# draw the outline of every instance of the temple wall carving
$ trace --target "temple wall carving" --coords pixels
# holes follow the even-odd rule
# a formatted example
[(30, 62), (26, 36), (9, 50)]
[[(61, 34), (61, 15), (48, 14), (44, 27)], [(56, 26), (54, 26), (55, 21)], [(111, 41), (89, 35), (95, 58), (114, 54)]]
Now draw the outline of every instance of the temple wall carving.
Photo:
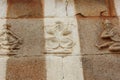
[(0, 80), (120, 80), (120, 40), (120, 22), (119, 18), (120, 12), (120, 0), (0, 0), (0, 58)]

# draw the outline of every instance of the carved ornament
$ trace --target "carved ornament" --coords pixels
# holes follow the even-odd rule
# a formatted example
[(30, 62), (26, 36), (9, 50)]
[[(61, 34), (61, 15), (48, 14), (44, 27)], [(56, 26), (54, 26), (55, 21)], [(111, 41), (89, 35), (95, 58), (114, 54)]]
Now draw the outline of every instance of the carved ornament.
[(71, 37), (72, 33), (72, 29), (73, 25), (71, 24), (63, 24), (63, 23), (59, 21), (54, 24), (54, 25), (46, 27), (46, 35), (48, 35), (50, 36), (46, 38), (46, 50), (49, 54), (49, 52), (55, 53), (53, 52), (58, 53), (71, 53), (72, 51), (72, 49), (75, 43), (74, 42), (72, 38)]

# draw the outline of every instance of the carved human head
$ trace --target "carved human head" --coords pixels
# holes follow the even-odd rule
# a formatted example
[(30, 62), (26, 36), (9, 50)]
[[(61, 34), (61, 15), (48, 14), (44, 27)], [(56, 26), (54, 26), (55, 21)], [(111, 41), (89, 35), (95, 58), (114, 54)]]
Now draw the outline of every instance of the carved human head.
[(108, 29), (112, 28), (113, 24), (109, 21), (111, 20), (106, 19), (104, 22), (104, 29), (107, 29), (110, 28)]

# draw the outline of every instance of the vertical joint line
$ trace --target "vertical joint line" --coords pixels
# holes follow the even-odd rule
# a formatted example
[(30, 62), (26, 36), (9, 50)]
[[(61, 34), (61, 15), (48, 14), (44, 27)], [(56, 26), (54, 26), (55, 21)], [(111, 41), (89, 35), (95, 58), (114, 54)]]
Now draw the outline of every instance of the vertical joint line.
[(64, 64), (63, 61), (64, 57), (62, 57), (62, 80), (64, 80), (64, 66), (63, 68)]
[(68, 2), (70, 1), (66, 0), (65, 3), (66, 4), (65, 8), (66, 12), (66, 16), (68, 16)]

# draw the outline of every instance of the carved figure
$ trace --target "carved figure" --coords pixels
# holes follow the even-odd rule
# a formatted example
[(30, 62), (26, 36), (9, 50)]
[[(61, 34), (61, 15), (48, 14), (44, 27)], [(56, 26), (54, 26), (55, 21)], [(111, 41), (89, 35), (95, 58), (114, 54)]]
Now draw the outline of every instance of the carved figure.
[(104, 26), (104, 30), (101, 35), (100, 37), (104, 40), (109, 40), (109, 41), (100, 45), (97, 44), (96, 46), (100, 49), (105, 48), (109, 47), (108, 48), (108, 50), (114, 52), (119, 52), (120, 50), (120, 27), (119, 26), (115, 27), (117, 26), (113, 26), (113, 25), (109, 20), (105, 20)]
[(46, 30), (47, 34), (48, 34), (52, 37), (47, 38), (46, 41), (46, 46), (48, 51), (52, 51), (57, 49), (61, 49), (60, 48), (66, 51), (69, 51), (74, 45), (74, 44), (73, 40), (69, 37), (72, 33), (71, 29), (69, 28), (73, 25), (68, 24), (70, 25), (66, 25), (61, 22), (57, 21), (59, 22), (54, 23), (56, 24), (52, 26), (54, 27), (49, 28), (51, 29)]
[(15, 33), (10, 30), (10, 27), (12, 26), (8, 25), (3, 25), (3, 27), (0, 31), (0, 49), (2, 49), (7, 50), (11, 52), (17, 50), (21, 49), (20, 48), (21, 43), (22, 45), (22, 39), (19, 38)]

